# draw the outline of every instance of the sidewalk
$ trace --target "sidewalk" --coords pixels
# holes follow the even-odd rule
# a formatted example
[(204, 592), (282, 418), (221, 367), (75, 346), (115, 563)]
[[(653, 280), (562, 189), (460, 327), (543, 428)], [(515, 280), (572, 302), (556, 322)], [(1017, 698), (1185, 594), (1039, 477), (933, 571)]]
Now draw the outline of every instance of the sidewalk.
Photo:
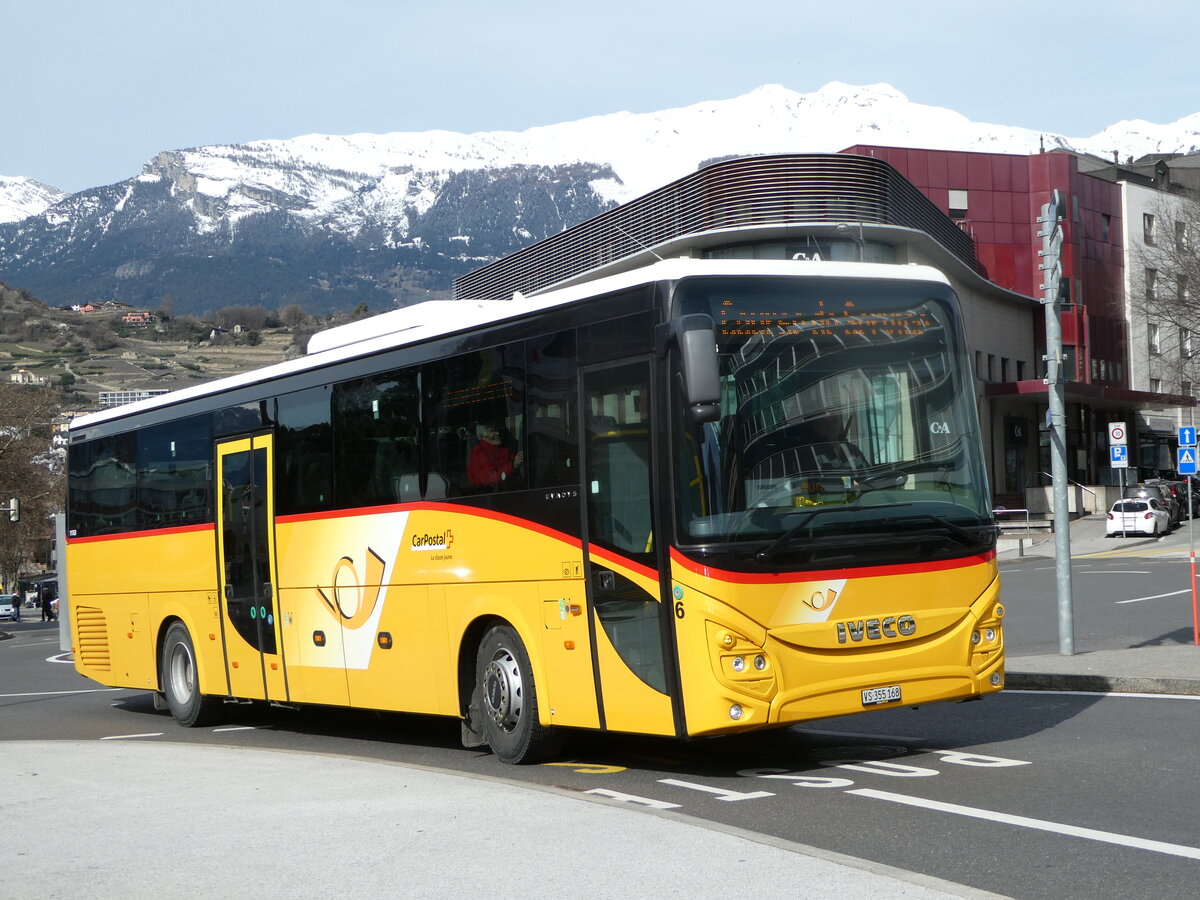
[(357, 758), (191, 744), (86, 741), (4, 743), (8, 763), (0, 771), (0, 790), (8, 823), (33, 840), (15, 842), (0, 868), (0, 897), (212, 897), (249, 896), (303, 898), (400, 896), (526, 898), (780, 896), (796, 894), (827, 899), (997, 897), (996, 895), (890, 867), (669, 812), (665, 813), (558, 789)]

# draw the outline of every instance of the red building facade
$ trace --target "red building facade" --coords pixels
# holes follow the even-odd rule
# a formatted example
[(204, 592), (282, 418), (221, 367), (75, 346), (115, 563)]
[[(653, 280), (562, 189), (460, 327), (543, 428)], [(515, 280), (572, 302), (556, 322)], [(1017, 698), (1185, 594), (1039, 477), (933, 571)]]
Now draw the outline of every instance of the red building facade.
[[(1077, 157), (1068, 153), (1045, 153), (1028, 156), (856, 145), (841, 152), (884, 159), (959, 224), (973, 238), (979, 262), (986, 277), (998, 285), (1040, 300), (1042, 296), (1039, 252), (1043, 246), (1037, 216), (1056, 188), (1066, 202), (1062, 258), (1063, 274), (1067, 281), (1062, 326), (1069, 381), (1127, 389), (1128, 385), (1121, 186), (1079, 171)], [(1039, 322), (1038, 347), (1045, 347)]]

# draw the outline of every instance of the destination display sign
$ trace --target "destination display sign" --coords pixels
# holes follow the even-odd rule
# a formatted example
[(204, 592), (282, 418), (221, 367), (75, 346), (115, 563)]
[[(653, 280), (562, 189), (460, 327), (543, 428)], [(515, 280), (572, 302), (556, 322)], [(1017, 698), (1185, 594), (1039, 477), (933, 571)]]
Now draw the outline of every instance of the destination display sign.
[(816, 310), (803, 313), (777, 310), (756, 310), (727, 299), (719, 306), (718, 334), (725, 336), (778, 336), (819, 337), (826, 336), (903, 338), (921, 335), (940, 326), (936, 317), (924, 310), (883, 311), (857, 307), (854, 301), (845, 301), (836, 309), (832, 301), (820, 301)]

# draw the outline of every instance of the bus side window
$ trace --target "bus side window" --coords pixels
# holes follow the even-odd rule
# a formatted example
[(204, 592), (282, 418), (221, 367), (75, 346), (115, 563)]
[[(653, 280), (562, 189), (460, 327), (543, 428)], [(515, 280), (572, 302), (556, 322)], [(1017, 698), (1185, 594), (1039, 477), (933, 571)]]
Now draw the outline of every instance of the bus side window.
[(277, 511), (282, 514), (318, 511), (333, 508), (333, 443), (331, 419), (331, 390), (327, 385), (310, 389), (280, 396), (277, 401), (278, 436), (276, 449), (277, 485)]
[(576, 345), (574, 331), (568, 332), (527, 341), (527, 392), (528, 420), (525, 462), (531, 487), (551, 487), (580, 482), (578, 435), (576, 431)]
[(396, 503), (404, 499), (406, 480), (410, 487), (409, 494), (419, 472), (415, 451), (418, 439), (419, 396), (417, 386), (417, 369), (394, 371), (338, 385), (334, 391), (335, 477), (335, 488), (340, 506), (370, 506)]
[[(444, 486), (447, 496), (478, 494), (526, 486), (524, 418), (525, 363), (523, 342), (513, 342), (431, 364), (426, 369), (427, 431), (429, 462), (426, 494), (431, 500)], [(486, 440), (494, 449), (480, 447)], [(486, 478), (479, 474), (486, 469), (489, 474)], [(486, 454), (486, 466), (479, 464)], [(469, 461), (478, 456), (475, 466)]]

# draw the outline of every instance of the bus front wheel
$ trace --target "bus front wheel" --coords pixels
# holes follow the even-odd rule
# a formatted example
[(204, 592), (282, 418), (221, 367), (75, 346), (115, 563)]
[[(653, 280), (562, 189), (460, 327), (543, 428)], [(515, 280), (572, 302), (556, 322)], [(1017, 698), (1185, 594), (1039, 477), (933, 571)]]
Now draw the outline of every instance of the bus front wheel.
[(179, 724), (185, 727), (202, 726), (217, 721), (221, 708), (221, 698), (201, 694), (194, 647), (187, 628), (180, 622), (174, 622), (166, 632), (161, 659), (160, 685), (170, 711)]
[(507, 764), (518, 764), (538, 761), (556, 752), (561, 744), (559, 732), (540, 723), (536, 690), (528, 655), (518, 634), (510, 625), (497, 625), (488, 630), (479, 646), (476, 667), (476, 688), (479, 693), (483, 735), (496, 757)]

